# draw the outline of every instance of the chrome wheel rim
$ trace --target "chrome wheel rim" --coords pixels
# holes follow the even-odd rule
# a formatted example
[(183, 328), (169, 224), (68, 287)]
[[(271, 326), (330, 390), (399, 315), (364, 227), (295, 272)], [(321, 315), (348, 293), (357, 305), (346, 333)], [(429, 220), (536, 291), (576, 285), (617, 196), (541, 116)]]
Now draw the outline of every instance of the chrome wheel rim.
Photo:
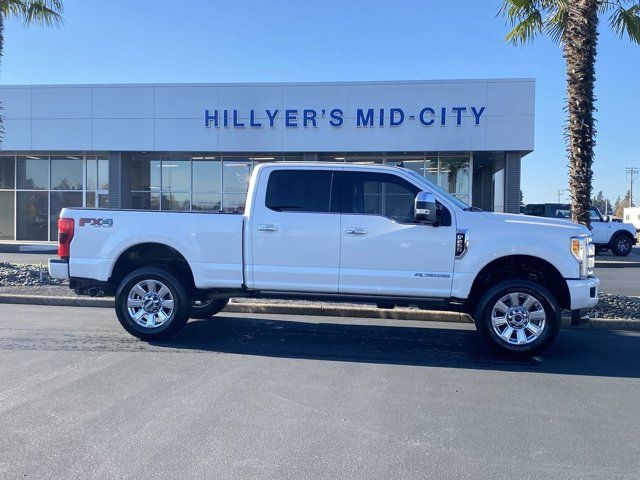
[(513, 292), (502, 297), (497, 301), (492, 309), (491, 318), (492, 326), (495, 333), (499, 336), (501, 340), (513, 345), (523, 345), (531, 343), (541, 336), (546, 326), (546, 314), (544, 308), (536, 298), (526, 293), (520, 292)]
[(172, 317), (174, 309), (174, 299), (172, 294), (168, 287), (160, 281), (150, 279), (141, 281), (132, 287), (127, 298), (127, 307), (130, 317), (139, 325), (146, 328), (157, 328), (168, 322)]

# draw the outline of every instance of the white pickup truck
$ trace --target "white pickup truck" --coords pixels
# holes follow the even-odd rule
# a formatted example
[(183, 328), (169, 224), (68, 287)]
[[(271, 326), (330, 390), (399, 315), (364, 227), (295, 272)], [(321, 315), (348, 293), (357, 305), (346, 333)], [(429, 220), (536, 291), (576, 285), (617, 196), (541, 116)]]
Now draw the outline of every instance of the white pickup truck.
[(102, 295), (115, 294), (116, 312), (123, 327), (134, 336), (147, 340), (165, 338), (178, 332), (190, 318), (208, 318), (223, 309), (230, 297), (247, 296), (344, 300), (376, 303), (387, 308), (408, 304), (464, 311), (471, 315), (481, 336), (504, 350), (524, 354), (540, 352), (553, 342), (560, 329), (561, 309), (573, 310), (574, 317), (597, 304), (599, 280), (593, 276), (594, 248), (587, 228), (560, 220), (519, 215), (488, 213), (472, 208), (411, 170), (391, 166), (297, 163), (273, 163), (257, 166), (251, 178), (244, 214), (111, 210), (63, 209), (59, 221), (59, 259), (51, 259), (48, 267), (53, 278), (67, 278), (77, 294)]

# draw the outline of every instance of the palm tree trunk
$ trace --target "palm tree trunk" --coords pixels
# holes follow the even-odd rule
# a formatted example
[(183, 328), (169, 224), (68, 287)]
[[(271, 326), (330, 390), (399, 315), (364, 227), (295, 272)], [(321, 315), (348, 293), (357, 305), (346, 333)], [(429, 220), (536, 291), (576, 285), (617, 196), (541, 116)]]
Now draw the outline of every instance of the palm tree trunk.
[(563, 55), (566, 61), (567, 75), (567, 106), (568, 122), (566, 132), (568, 142), (567, 147), (569, 156), (571, 203), (572, 217), (574, 221), (589, 226), (590, 222), (589, 210), (591, 205), (592, 177), (592, 167), (596, 134), (594, 122), (595, 100), (594, 91), (596, 51), (598, 36), (598, 0), (574, 0), (569, 8), (566, 27), (563, 37)]
[[(3, 56), (4, 38), (4, 17), (0, 12), (0, 62)], [(1, 113), (2, 107), (0, 103), (0, 149), (1, 149), (4, 136), (4, 130), (3, 117)]]

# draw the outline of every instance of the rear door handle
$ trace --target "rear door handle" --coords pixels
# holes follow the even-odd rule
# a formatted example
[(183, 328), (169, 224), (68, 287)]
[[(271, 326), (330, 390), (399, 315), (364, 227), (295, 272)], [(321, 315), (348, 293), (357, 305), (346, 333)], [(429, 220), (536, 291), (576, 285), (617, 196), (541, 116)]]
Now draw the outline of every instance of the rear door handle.
[(259, 225), (258, 224), (257, 230), (261, 232), (275, 232), (279, 229), (278, 228), (276, 225), (270, 224), (266, 225), (263, 224)]
[(358, 235), (362, 236), (367, 234), (367, 232), (366, 228), (362, 228), (350, 227), (346, 229), (346, 233), (349, 235)]

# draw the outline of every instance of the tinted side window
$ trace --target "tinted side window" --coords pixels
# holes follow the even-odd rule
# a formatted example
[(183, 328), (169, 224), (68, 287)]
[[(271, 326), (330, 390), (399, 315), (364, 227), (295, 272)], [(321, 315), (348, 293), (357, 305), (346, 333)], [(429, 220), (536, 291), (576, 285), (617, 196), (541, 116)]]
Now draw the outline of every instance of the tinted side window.
[(590, 211), (590, 220), (593, 221), (602, 221), (602, 218), (599, 212), (596, 208), (591, 208)]
[(301, 170), (275, 170), (270, 174), (267, 186), (266, 199), (266, 207), (276, 211), (309, 212), (330, 212), (333, 171)]
[(344, 172), (341, 176), (342, 180), (341, 197), (341, 213), (347, 213), (377, 215), (382, 215), (403, 223), (413, 223), (414, 199), (420, 189), (403, 179), (393, 175), (377, 173)]

